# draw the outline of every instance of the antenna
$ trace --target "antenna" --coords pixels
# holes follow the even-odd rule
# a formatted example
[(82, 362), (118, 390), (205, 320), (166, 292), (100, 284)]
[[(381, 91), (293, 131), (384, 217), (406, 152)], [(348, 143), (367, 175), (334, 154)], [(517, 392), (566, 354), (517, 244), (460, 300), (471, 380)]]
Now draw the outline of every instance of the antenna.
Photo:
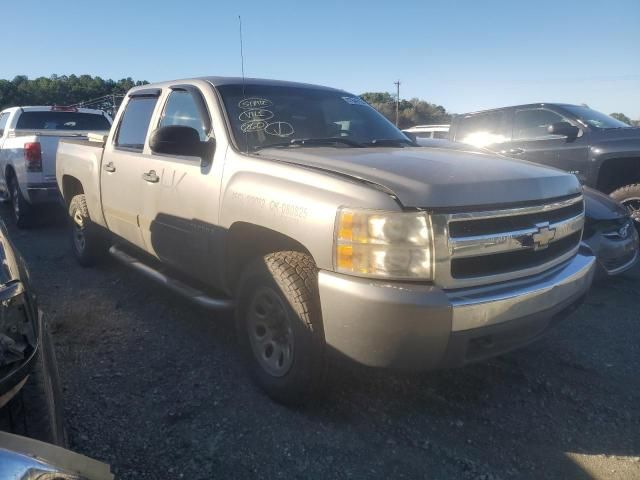
[(241, 67), (242, 74), (243, 90), (243, 98), (245, 94), (245, 79), (244, 66), (243, 45), (242, 24), (242, 20), (240, 15), (238, 16), (239, 24), (239, 35), (240, 45)]

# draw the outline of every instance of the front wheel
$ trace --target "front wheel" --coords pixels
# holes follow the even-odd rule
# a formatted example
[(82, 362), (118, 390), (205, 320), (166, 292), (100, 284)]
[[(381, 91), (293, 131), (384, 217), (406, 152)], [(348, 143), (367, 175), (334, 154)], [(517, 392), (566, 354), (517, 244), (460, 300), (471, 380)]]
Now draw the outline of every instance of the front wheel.
[(238, 297), (237, 330), (240, 346), (252, 376), (260, 387), (273, 399), (284, 404), (304, 404), (323, 388), (326, 370), (325, 345), (317, 284), (317, 269), (310, 255), (291, 251), (284, 251), (266, 255), (251, 264), (242, 275)]
[(70, 227), (73, 253), (79, 263), (83, 266), (88, 267), (94, 265), (106, 254), (108, 243), (104, 235), (99, 229), (91, 220), (86, 203), (85, 195), (81, 194), (73, 197), (70, 203), (69, 208)]
[(610, 195), (611, 197), (622, 204), (627, 210), (634, 221), (637, 229), (640, 231), (640, 184), (632, 184), (620, 188), (614, 191)]

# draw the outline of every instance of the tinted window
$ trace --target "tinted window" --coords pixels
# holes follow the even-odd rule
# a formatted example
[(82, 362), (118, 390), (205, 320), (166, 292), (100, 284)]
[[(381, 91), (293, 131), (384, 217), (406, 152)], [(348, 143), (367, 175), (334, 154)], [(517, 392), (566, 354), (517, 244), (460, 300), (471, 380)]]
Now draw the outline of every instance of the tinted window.
[(143, 149), (149, 125), (157, 100), (155, 97), (132, 97), (128, 103), (125, 111), (121, 120), (116, 141), (116, 145), (123, 147), (133, 148), (141, 150)]
[(300, 87), (248, 84), (243, 95), (243, 86), (239, 84), (218, 86), (231, 124), (233, 134), (241, 150), (264, 148), (274, 144), (287, 145), (291, 140), (312, 139), (341, 139), (342, 143), (336, 145), (344, 146), (345, 143), (363, 144), (382, 139), (392, 142), (397, 141), (400, 145), (410, 143), (409, 139), (390, 122), (360, 98), (346, 92), (315, 87)]
[(410, 132), (417, 138), (433, 138), (432, 135), (433, 132), (427, 132), (421, 131), (419, 132)]
[(180, 125), (192, 127), (198, 131), (201, 140), (206, 140), (206, 136), (205, 125), (199, 111), (192, 94), (186, 91), (173, 91), (170, 95), (165, 106), (162, 118), (159, 126)]
[(444, 139), (448, 139), (449, 137), (449, 132), (447, 131), (435, 131), (437, 132), (433, 132), (433, 138)]
[(39, 111), (27, 111), (22, 113), (19, 117), (16, 125), (16, 129), (31, 130), (72, 130), (84, 131), (93, 130), (104, 131), (110, 129), (110, 123), (104, 115), (75, 112)]
[(546, 137), (550, 136), (547, 130), (548, 126), (554, 123), (568, 121), (559, 114), (543, 109), (529, 109), (527, 110), (517, 110), (515, 114), (513, 132), (513, 139), (533, 139)]
[(509, 141), (511, 137), (507, 122), (508, 117), (506, 111), (497, 111), (473, 115), (461, 118), (455, 135), (455, 140), (460, 142), (467, 143), (478, 146), (484, 146)]
[(0, 115), (0, 135), (1, 135), (6, 127), (9, 117), (9, 113), (5, 113)]

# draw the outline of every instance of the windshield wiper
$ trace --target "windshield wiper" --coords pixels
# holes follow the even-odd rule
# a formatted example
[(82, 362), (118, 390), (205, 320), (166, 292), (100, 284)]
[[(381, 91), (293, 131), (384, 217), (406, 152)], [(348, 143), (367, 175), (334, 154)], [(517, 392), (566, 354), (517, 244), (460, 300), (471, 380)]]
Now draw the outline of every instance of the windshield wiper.
[(403, 146), (407, 145), (412, 146), (416, 146), (416, 143), (408, 139), (397, 138), (399, 139), (373, 139), (372, 141), (363, 143), (360, 145), (368, 147), (384, 147)]
[(286, 142), (274, 143), (266, 145), (261, 145), (254, 147), (254, 151), (274, 147), (301, 146), (311, 146), (324, 145), (341, 144), (356, 148), (361, 148), (363, 145), (351, 139), (340, 137), (328, 137), (326, 138), (300, 138), (292, 139)]

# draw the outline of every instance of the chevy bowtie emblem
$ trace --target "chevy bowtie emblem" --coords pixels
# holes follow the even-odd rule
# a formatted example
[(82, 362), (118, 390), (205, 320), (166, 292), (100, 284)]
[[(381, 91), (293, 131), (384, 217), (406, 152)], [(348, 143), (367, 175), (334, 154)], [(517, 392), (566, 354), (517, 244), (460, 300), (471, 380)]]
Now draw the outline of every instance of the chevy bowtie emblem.
[(555, 228), (550, 228), (548, 223), (536, 225), (538, 231), (532, 235), (532, 238), (534, 246), (534, 250), (539, 250), (547, 248), (551, 241), (555, 238), (556, 232)]

